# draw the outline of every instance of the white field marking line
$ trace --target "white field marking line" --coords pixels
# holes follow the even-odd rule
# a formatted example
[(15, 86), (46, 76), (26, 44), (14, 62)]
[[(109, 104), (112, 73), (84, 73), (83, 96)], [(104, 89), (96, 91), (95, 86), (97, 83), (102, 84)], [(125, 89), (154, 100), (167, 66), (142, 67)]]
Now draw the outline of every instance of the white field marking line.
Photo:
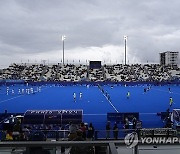
[(119, 112), (116, 108), (112, 103), (113, 102), (109, 101), (107, 97), (103, 94), (107, 100), (117, 113)]
[(144, 115), (148, 115), (152, 114), (157, 115), (157, 113), (138, 113)]
[(173, 94), (175, 94), (180, 95), (180, 93), (174, 92), (170, 92)]
[[(0, 101), (0, 103), (6, 102), (23, 96), (29, 96), (25, 94), (23, 95), (21, 95), (14, 97), (4, 100)], [(45, 90), (52, 87), (48, 87), (41, 90)], [(35, 93), (38, 93), (38, 91), (35, 91)]]
[(166, 90), (162, 90), (157, 88), (151, 88), (154, 90), (164, 92), (169, 93), (168, 89), (166, 92)]
[(168, 93), (180, 95), (180, 93), (174, 92), (169, 92), (167, 89), (167, 91), (154, 88), (153, 89), (155, 90)]
[(82, 114), (85, 115), (93, 115), (94, 116), (99, 115), (103, 115), (103, 116), (108, 114)]
[[(117, 113), (119, 112), (111, 102), (111, 101), (108, 100), (107, 96), (105, 96), (105, 94), (101, 92), (107, 100)], [(99, 88), (98, 89), (101, 91)]]
[(27, 96), (25, 95), (20, 95), (15, 97), (14, 97), (1, 101), (0, 102), (1, 103), (11, 100), (24, 96)]
[[(157, 115), (157, 113), (138, 113), (141, 115), (153, 115), (151, 114), (156, 115)], [(85, 115), (93, 115), (95, 116), (98, 115), (96, 116), (101, 115), (108, 115), (106, 114), (82, 114)], [(123, 112), (121, 113), (125, 113), (127, 112)]]

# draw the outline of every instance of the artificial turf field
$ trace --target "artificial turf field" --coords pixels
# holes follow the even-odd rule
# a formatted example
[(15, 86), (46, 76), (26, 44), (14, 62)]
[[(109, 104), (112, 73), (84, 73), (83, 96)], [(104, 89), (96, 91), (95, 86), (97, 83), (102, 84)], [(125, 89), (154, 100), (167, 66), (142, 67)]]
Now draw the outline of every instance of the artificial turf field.
[[(83, 121), (88, 123), (91, 122), (93, 123), (96, 129), (105, 129), (107, 118), (107, 112), (116, 112), (116, 110), (119, 112), (140, 112), (140, 119), (144, 127), (148, 128), (163, 127), (163, 122), (159, 116), (157, 116), (157, 112), (165, 112), (169, 106), (169, 97), (171, 96), (173, 99), (173, 104), (169, 111), (176, 108), (180, 108), (180, 86), (173, 85), (157, 86), (150, 85), (150, 90), (144, 93), (144, 88), (148, 87), (146, 84), (130, 86), (118, 85), (103, 85), (102, 87), (110, 96), (112, 106), (97, 86), (90, 85), (89, 88), (85, 85), (68, 85), (64, 86), (57, 84), (44, 84), (39, 86), (35, 86), (22, 84), (16, 84), (14, 85), (8, 85), (8, 96), (7, 93), (7, 86), (4, 85), (0, 86), (0, 112), (2, 113), (6, 110), (13, 113), (23, 113), (27, 110), (47, 110), (70, 109), (83, 109)], [(26, 93), (26, 92), (19, 94), (19, 90), (25, 90), (32, 88), (35, 93)], [(130, 94), (130, 98), (128, 100), (126, 96), (126, 95), (129, 90)], [(74, 102), (73, 93), (76, 93), (76, 100)], [(80, 92), (82, 92), (82, 98), (78, 97)], [(169, 87), (172, 90), (169, 93)], [(12, 90), (14, 91), (12, 94)]]

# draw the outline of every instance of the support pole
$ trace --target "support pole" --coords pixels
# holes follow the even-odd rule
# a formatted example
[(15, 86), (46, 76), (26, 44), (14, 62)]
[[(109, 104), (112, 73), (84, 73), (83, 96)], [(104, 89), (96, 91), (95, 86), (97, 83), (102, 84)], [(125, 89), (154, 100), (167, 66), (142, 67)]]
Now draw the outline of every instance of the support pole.
[(125, 66), (126, 64), (126, 37), (125, 39)]
[(63, 40), (63, 66), (64, 64), (64, 38)]
[(124, 59), (125, 57), (125, 66), (126, 64), (126, 58), (127, 50), (126, 52), (127, 48), (127, 40), (128, 36), (124, 36), (125, 46), (125, 52), (124, 57), (125, 55)]

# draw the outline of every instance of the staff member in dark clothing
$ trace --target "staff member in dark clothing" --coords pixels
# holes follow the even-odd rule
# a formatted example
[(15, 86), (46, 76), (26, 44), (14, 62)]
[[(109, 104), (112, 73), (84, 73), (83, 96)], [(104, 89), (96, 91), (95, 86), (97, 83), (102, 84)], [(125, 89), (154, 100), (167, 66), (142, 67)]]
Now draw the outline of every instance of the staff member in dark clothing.
[(94, 128), (92, 124), (93, 123), (90, 123), (88, 128), (87, 137), (88, 140), (93, 140), (94, 134)]
[(133, 117), (132, 121), (133, 127), (133, 129), (136, 129), (137, 121), (136, 117)]
[(110, 131), (111, 127), (110, 126), (110, 122), (108, 121), (106, 125), (106, 139), (110, 138)]
[(117, 140), (118, 138), (118, 128), (117, 123), (115, 123), (113, 129), (113, 134), (115, 139)]
[(129, 129), (129, 121), (127, 117), (125, 119), (125, 123), (124, 127), (125, 129)]

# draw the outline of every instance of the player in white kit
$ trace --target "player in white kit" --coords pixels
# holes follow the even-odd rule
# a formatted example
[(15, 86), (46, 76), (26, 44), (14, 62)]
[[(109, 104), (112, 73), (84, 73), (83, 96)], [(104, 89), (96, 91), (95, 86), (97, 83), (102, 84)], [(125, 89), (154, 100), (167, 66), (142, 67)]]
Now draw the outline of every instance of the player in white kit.
[(80, 99), (82, 99), (82, 92), (80, 92), (80, 96), (79, 94)]
[(76, 102), (76, 93), (73, 93), (73, 97), (75, 102)]

